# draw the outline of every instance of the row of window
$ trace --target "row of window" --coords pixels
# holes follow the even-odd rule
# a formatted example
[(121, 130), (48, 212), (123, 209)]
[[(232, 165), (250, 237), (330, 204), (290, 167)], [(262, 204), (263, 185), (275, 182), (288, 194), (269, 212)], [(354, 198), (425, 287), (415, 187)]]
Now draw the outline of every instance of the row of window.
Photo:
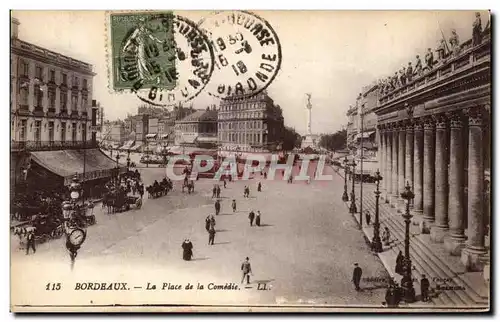
[(223, 113), (218, 115), (218, 119), (221, 120), (233, 119), (237, 118), (242, 119), (252, 119), (263, 118), (264, 116), (264, 112), (243, 112), (239, 113)]
[[(28, 86), (24, 83), (19, 83), (19, 105), (23, 108), (27, 108), (29, 103), (29, 90)], [(35, 108), (43, 109), (43, 102), (44, 90), (38, 85), (34, 85), (33, 98)], [(48, 108), (55, 109), (56, 107), (56, 91), (49, 90), (47, 95), (48, 97)], [(71, 92), (71, 110), (76, 111), (79, 109), (78, 103), (78, 96), (76, 92)], [(62, 109), (67, 108), (68, 98), (67, 92), (63, 91), (60, 91), (60, 105)], [(82, 106), (86, 109), (88, 106), (88, 99), (87, 95), (82, 95)]]
[(240, 122), (228, 122), (218, 123), (218, 129), (221, 130), (243, 129), (262, 129), (266, 128), (263, 121), (244, 121)]
[(264, 109), (266, 105), (266, 103), (265, 102), (251, 103), (245, 102), (241, 102), (243, 103), (239, 103), (228, 105), (221, 105), (220, 110), (223, 111), (234, 111), (238, 110), (257, 109)]
[[(67, 126), (71, 132), (71, 141), (77, 141), (77, 123), (75, 122), (67, 124), (66, 122), (61, 122), (61, 130), (59, 134), (59, 140), (63, 142), (67, 141)], [(18, 134), (19, 132), (18, 140), (22, 142), (27, 140), (27, 132), (28, 128), (26, 119), (24, 119), (19, 121)], [(42, 121), (34, 121), (31, 125), (33, 128), (29, 130), (34, 130), (34, 141), (41, 142), (42, 125)], [(48, 137), (51, 142), (55, 141), (55, 130), (54, 121), (48, 121)], [(87, 137), (87, 130), (85, 126), (82, 126), (81, 130), (83, 139)]]
[[(29, 62), (20, 58), (19, 63), (18, 74), (25, 77), (29, 78)], [(35, 65), (35, 78), (41, 81), (45, 81), (44, 68), (39, 65)], [(56, 83), (56, 70), (51, 68), (48, 72), (48, 81), (51, 82)], [(73, 76), (71, 86), (79, 88), (80, 84), (80, 80), (78, 76)], [(61, 84), (68, 85), (67, 81), (68, 77), (67, 73), (61, 73)], [(82, 86), (83, 89), (88, 89), (88, 80), (84, 78)]]
[(216, 132), (216, 125), (217, 124), (214, 123), (210, 124), (184, 124), (176, 125), (176, 129), (182, 132), (198, 132), (205, 133)]
[(261, 142), (261, 140), (265, 141), (265, 134), (264, 136), (259, 133), (229, 133), (223, 132), (225, 133), (219, 133), (219, 140), (226, 142), (236, 143), (243, 144), (259, 144), (264, 143), (266, 142)]

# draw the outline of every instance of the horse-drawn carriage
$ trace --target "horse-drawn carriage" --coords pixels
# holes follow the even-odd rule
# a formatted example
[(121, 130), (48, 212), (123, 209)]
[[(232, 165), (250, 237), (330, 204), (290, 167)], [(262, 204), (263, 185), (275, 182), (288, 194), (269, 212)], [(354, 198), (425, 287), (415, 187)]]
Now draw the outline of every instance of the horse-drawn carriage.
[(171, 180), (166, 178), (165, 178), (160, 182), (159, 183), (155, 180), (153, 184), (145, 188), (148, 193), (148, 198), (157, 198), (169, 194), (167, 193), (173, 189), (173, 184)]
[(107, 210), (108, 214), (110, 213), (114, 213), (118, 212), (127, 211), (131, 209), (131, 205), (134, 205), (136, 209), (140, 209), (142, 206), (142, 199), (138, 196), (129, 196), (125, 190), (121, 189), (117, 189), (109, 192), (104, 195), (102, 201), (104, 206)]
[(13, 233), (19, 237), (21, 241), (21, 245), (26, 244), (25, 237), (31, 232), (35, 235), (35, 239), (37, 243), (43, 243), (50, 239), (55, 239), (61, 237), (64, 233), (64, 228), (62, 219), (52, 215), (36, 215), (32, 220), (21, 225), (17, 226), (13, 228)]

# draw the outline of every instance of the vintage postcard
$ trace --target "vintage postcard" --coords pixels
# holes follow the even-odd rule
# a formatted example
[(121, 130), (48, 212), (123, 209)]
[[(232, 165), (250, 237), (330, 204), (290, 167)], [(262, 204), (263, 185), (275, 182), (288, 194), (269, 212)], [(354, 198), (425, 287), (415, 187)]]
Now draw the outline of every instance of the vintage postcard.
[(12, 11), (10, 58), (10, 236), (11, 312), (486, 312), (490, 310), (491, 126), (492, 29), (490, 11), (221, 11)]

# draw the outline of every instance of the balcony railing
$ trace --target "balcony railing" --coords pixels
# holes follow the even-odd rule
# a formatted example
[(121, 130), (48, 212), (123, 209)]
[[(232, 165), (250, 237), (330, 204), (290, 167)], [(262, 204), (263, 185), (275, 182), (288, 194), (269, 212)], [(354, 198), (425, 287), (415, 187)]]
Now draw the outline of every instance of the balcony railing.
[(446, 60), (440, 62), (431, 70), (424, 73), (405, 85), (395, 89), (388, 93), (384, 93), (379, 100), (379, 106), (382, 106), (392, 102), (399, 98), (408, 96), (424, 88), (427, 88), (441, 82), (445, 79), (462, 71), (468, 68), (471, 68), (478, 64), (479, 61), (489, 60), (490, 52), (490, 37), (487, 33), (483, 38), (482, 43), (473, 47), (471, 38), (460, 46), (461, 49), (459, 54), (455, 56), (452, 55), (448, 56)]
[(56, 141), (11, 141), (11, 150), (37, 151), (47, 151), (67, 149), (72, 149), (95, 148), (98, 146), (97, 143), (93, 143), (92, 141), (70, 141), (66, 142)]

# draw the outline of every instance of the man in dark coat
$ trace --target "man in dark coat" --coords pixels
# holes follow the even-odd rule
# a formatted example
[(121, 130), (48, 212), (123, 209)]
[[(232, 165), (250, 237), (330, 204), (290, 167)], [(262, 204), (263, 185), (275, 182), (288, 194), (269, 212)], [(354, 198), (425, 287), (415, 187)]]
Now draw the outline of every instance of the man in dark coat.
[(209, 239), (208, 244), (210, 245), (214, 245), (214, 240), (216, 232), (213, 226), (209, 229), (208, 234), (209, 232)]
[(263, 191), (260, 189), (262, 189), (262, 185), (260, 181), (258, 184), (257, 191), (259, 192)]
[(396, 260), (396, 264), (395, 271), (397, 274), (403, 275), (403, 267), (404, 257), (402, 253), (402, 251), (400, 251), (397, 256)]
[(215, 198), (216, 197), (217, 189), (215, 185), (214, 186), (212, 190), (212, 198)]
[(221, 205), (219, 200), (216, 200), (215, 204), (215, 208), (216, 214), (217, 215), (220, 213)]
[(27, 256), (29, 253), (30, 246), (32, 249), (34, 254), (36, 252), (35, 245), (35, 236), (33, 231), (29, 231), (27, 235), (27, 239), (26, 254)]
[(205, 228), (207, 232), (209, 231), (211, 224), (211, 217), (212, 216), (208, 215), (205, 220)]
[(223, 182), (224, 188), (226, 188), (227, 184), (227, 182), (225, 178), (224, 177)]
[(371, 216), (369, 211), (366, 211), (365, 214), (365, 219), (368, 226), (370, 226), (371, 222)]
[(234, 198), (232, 201), (232, 205), (233, 213), (236, 212), (237, 204), (236, 206), (236, 201)]
[(421, 292), (422, 301), (427, 302), (429, 299), (429, 291), (430, 283), (425, 274), (423, 274), (420, 282)]
[(250, 284), (250, 275), (252, 272), (251, 265), (247, 256), (244, 262), (243, 262), (241, 266), (241, 270), (243, 274), (241, 283), (243, 283), (246, 276), (247, 282), (247, 284)]
[(217, 198), (220, 198), (221, 189), (219, 185), (217, 185), (216, 190), (216, 194)]
[(248, 219), (249, 217), (250, 222), (250, 226), (253, 226), (253, 222), (255, 217), (255, 212), (254, 214), (253, 209), (249, 214)]
[(355, 267), (353, 271), (353, 274), (352, 281), (355, 287), (356, 291), (360, 291), (360, 286), (359, 286), (362, 274), (362, 270), (357, 263), (354, 264)]

